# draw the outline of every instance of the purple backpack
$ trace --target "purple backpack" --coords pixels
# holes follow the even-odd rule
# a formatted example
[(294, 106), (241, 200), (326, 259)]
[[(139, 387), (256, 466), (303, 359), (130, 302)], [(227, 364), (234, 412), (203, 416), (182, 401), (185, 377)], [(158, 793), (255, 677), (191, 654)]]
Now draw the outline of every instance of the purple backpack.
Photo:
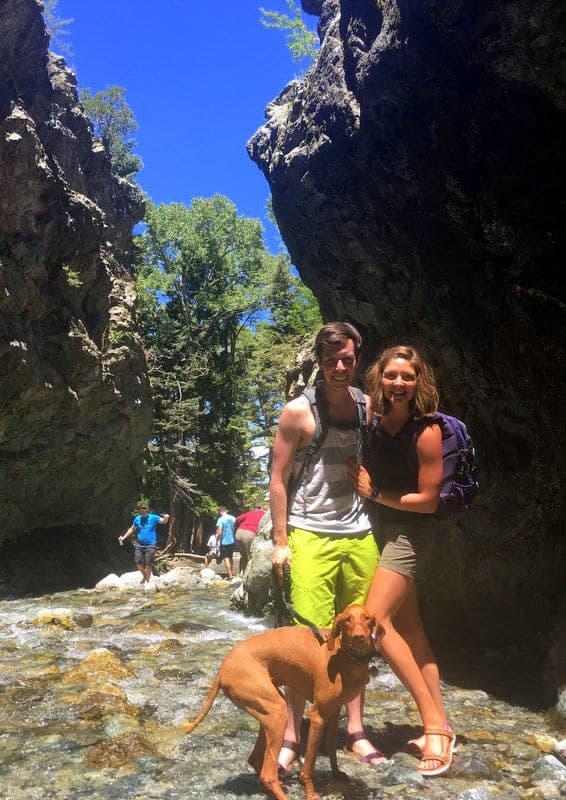
[[(437, 517), (448, 517), (468, 508), (473, 501), (478, 491), (478, 467), (473, 443), (464, 423), (460, 419), (437, 411), (434, 416), (421, 418), (418, 426), (405, 436), (401, 435), (392, 439), (395, 447), (401, 452), (416, 472), (418, 468), (415, 445), (423, 425), (436, 423), (440, 426), (442, 437), (442, 462), (443, 470), (439, 504), (435, 513)], [(375, 416), (369, 428), (370, 433), (376, 430), (380, 419)]]
[(434, 419), (440, 426), (442, 434), (443, 473), (440, 494), (440, 501), (435, 515), (442, 517), (450, 516), (468, 508), (473, 501), (477, 493), (479, 485), (477, 477), (478, 473), (478, 467), (473, 443), (465, 425), (461, 420), (438, 411)]

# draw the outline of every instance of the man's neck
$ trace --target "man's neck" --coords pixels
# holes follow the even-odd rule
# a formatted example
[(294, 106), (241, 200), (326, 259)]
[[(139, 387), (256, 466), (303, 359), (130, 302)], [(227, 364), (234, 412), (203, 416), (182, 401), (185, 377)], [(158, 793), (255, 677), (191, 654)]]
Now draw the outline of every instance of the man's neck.
[(350, 386), (348, 385), (339, 390), (333, 387), (331, 389), (327, 383), (322, 383), (321, 387), (327, 406), (330, 420), (336, 422), (349, 422), (353, 415), (355, 408), (355, 402), (350, 391)]

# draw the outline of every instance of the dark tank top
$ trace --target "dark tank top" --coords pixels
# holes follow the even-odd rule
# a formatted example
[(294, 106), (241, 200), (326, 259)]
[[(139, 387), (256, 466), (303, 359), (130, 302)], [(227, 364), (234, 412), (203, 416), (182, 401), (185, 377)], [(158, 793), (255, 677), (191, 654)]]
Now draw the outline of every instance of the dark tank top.
[[(418, 492), (418, 458), (416, 448), (417, 438), (425, 427), (434, 424), (434, 417), (425, 417), (418, 420), (410, 419), (396, 435), (392, 436), (379, 425), (379, 420), (375, 417), (369, 429), (365, 463), (371, 475), (373, 486), (385, 491), (391, 491), (402, 494)], [(416, 512), (402, 511), (377, 504), (379, 519), (384, 522), (405, 520), (413, 523), (430, 518), (430, 514), (423, 514)]]

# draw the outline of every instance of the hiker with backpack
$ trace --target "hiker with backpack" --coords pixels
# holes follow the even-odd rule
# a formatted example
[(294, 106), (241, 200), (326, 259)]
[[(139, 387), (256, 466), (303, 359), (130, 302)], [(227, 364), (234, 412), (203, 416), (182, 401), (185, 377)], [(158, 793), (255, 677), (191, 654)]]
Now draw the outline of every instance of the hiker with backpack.
[[(270, 503), (273, 526), (273, 566), (282, 584), (290, 571), (290, 597), (294, 621), (318, 628), (331, 628), (335, 615), (352, 603), (363, 603), (375, 571), (378, 553), (365, 505), (348, 479), (347, 458), (361, 459), (368, 398), (353, 386), (361, 348), (361, 335), (348, 323), (333, 322), (323, 326), (316, 335), (314, 349), (322, 382), (286, 404), (281, 413), (274, 444), (270, 486)], [(387, 761), (384, 755), (376, 750), (362, 730), (362, 696), (347, 704), (347, 746), (353, 755), (366, 763), (377, 765)], [(288, 721), (279, 758), (280, 767), (287, 770), (300, 754), (300, 729), (306, 699), (287, 690)]]
[[(432, 371), (415, 349), (407, 346), (397, 346), (385, 350), (367, 372), (367, 388), (374, 415), (369, 425), (364, 466), (349, 461), (350, 475), (360, 496), (375, 503), (377, 529), (381, 547), (381, 557), (365, 603), (386, 630), (380, 642), (380, 651), (414, 698), (423, 721), (424, 735), (408, 743), (422, 756), (417, 768), (423, 776), (431, 777), (445, 774), (450, 769), (456, 736), (447, 718), (442, 699), (439, 671), (421, 622), (415, 586), (415, 578), (420, 547), (430, 533), (445, 485), (443, 473), (444, 459), (453, 457), (443, 452), (443, 441), (449, 437), (446, 420), (451, 420), (464, 428), (463, 423), (438, 413), (438, 395)], [(456, 507), (457, 488), (450, 485), (446, 507)], [(476, 493), (471, 478), (469, 491)]]

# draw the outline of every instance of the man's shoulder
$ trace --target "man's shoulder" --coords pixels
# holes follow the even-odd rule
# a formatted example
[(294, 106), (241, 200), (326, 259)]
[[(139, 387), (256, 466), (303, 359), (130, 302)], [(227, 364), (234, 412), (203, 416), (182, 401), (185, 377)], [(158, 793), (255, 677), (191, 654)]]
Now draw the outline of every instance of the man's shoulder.
[(280, 417), (280, 425), (290, 429), (301, 429), (311, 421), (313, 416), (310, 400), (303, 394), (287, 402), (282, 411)]

